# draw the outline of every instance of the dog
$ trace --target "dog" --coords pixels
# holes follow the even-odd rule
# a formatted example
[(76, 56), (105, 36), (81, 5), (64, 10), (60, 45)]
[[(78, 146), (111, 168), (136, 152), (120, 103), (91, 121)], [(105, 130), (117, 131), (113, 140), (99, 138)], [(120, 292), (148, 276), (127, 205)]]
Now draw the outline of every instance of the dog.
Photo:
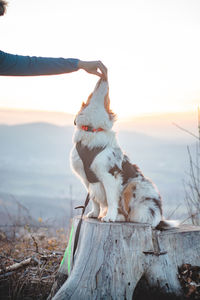
[(80, 110), (76, 116), (74, 122), (76, 127), (73, 139), (74, 146), (71, 152), (71, 166), (75, 174), (79, 176), (86, 188), (90, 196), (92, 203), (92, 209), (87, 215), (88, 218), (98, 218), (105, 222), (126, 221), (132, 222), (147, 223), (159, 229), (165, 229), (178, 226), (176, 221), (167, 221), (163, 219), (161, 196), (155, 184), (149, 179), (144, 176), (138, 166), (130, 163), (129, 159), (123, 152), (118, 144), (115, 132), (111, 129), (117, 117), (110, 108), (109, 90), (108, 81), (101, 79), (97, 83), (95, 89), (88, 98), (86, 103), (83, 102)]

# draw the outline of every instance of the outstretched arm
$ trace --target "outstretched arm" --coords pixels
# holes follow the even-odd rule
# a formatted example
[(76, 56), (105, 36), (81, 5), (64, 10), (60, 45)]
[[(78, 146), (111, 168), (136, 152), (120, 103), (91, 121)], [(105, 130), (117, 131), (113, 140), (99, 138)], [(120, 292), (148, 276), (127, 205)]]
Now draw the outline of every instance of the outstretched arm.
[(48, 75), (61, 74), (76, 71), (78, 70), (78, 65), (79, 59), (52, 58), (42, 57), (15, 55), (7, 53), (0, 51), (0, 75), (9, 76), (29, 76)]
[[(88, 62), (81, 61), (77, 59), (71, 58), (66, 59), (64, 58), (59, 58), (37, 57), (33, 56), (33, 57), (28, 56), (16, 55), (11, 54), (0, 51), (0, 75), (7, 76), (31, 76), (48, 75), (52, 75), (68, 73), (76, 71), (80, 69), (83, 69), (88, 72), (102, 77), (106, 77), (107, 71), (105, 67), (100, 61)], [(97, 70), (100, 69), (101, 73)]]

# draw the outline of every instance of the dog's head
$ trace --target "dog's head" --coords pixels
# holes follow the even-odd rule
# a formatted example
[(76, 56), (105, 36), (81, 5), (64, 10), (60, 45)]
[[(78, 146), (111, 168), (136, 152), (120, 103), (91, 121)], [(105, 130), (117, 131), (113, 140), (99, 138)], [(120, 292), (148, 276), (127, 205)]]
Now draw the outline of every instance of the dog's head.
[(82, 128), (82, 126), (87, 126), (98, 129), (98, 128), (102, 128), (104, 130), (110, 130), (112, 127), (116, 117), (115, 114), (111, 111), (110, 107), (109, 90), (108, 82), (102, 79), (100, 79), (97, 83), (95, 88), (88, 98), (86, 103), (83, 102), (80, 110), (76, 116), (75, 119), (75, 123), (78, 128)]

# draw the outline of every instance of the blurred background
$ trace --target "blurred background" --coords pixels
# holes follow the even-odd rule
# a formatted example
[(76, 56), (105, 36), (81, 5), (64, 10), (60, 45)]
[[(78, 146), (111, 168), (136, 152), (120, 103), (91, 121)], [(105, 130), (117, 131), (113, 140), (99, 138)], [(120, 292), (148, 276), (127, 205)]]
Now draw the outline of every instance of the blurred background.
[[(119, 143), (134, 163), (138, 164), (145, 176), (150, 177), (159, 188), (163, 201), (165, 216), (185, 220), (188, 216), (187, 188), (191, 188), (191, 154), (197, 167), (195, 171), (199, 171), (198, 156), (199, 158), (198, 131), (199, 124), (197, 111), (200, 95), (200, 56), (200, 2), (193, 0), (139, 0), (111, 0), (107, 1), (53, 0), (10, 0), (7, 13), (0, 21), (1, 50), (14, 54), (53, 57), (71, 57), (86, 60), (101, 60), (108, 68), (110, 89), (111, 107), (118, 116), (114, 129), (118, 135)], [(70, 217), (80, 212), (75, 211), (73, 207), (84, 204), (86, 193), (81, 183), (71, 171), (69, 161), (70, 151), (72, 147), (73, 125), (74, 116), (95, 86), (98, 77), (79, 71), (71, 74), (52, 76), (28, 77), (1, 77), (0, 86), (0, 225), (5, 226), (13, 223), (52, 224), (56, 227), (68, 226)], [(178, 128), (173, 123), (195, 134), (197, 138)], [(198, 202), (198, 188), (191, 193)], [(199, 181), (197, 173), (197, 186)]]

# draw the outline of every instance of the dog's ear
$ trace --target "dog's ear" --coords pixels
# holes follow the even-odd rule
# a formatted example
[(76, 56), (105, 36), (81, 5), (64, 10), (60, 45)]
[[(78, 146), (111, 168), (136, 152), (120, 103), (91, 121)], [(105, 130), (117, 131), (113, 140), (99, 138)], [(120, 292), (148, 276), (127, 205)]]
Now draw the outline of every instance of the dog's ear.
[(84, 102), (82, 102), (80, 111), (81, 111), (86, 107), (86, 103)]
[(86, 108), (89, 104), (92, 97), (93, 93), (91, 93), (88, 98), (85, 104), (85, 102), (82, 102), (82, 104), (79, 112), (78, 113), (78, 114)]
[(108, 92), (104, 98), (104, 105), (105, 109), (109, 116), (109, 118), (111, 121), (115, 121), (116, 119), (116, 114), (114, 113), (113, 112), (110, 108), (110, 100)]

